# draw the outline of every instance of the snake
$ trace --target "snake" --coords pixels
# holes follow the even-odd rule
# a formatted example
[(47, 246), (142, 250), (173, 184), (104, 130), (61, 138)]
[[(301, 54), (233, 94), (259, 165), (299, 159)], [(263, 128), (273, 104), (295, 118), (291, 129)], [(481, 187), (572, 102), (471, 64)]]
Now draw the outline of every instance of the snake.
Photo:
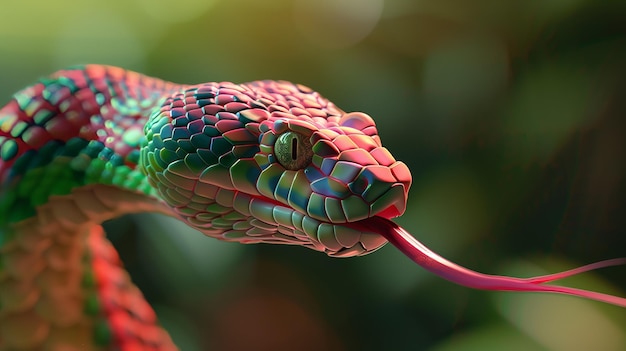
[(303, 85), (282, 81), (265, 80), (246, 83), (212, 82), (193, 85), (176, 84), (117, 67), (91, 64), (60, 70), (17, 92), (0, 111), (0, 350), (177, 350), (173, 342), (123, 267), (116, 251), (106, 238), (101, 222), (129, 213), (154, 212), (172, 216), (209, 237), (247, 244), (263, 243), (302, 246), (335, 257), (365, 256), (389, 242), (424, 269), (455, 283), (481, 290), (544, 292), (572, 295), (626, 307), (626, 298), (547, 283), (598, 268), (625, 264), (625, 259), (606, 260), (555, 274), (526, 278), (484, 274), (459, 266), (431, 251), (391, 219), (404, 214), (412, 178), (407, 164), (397, 160), (382, 144), (373, 118), (363, 112), (346, 112), (315, 91)]

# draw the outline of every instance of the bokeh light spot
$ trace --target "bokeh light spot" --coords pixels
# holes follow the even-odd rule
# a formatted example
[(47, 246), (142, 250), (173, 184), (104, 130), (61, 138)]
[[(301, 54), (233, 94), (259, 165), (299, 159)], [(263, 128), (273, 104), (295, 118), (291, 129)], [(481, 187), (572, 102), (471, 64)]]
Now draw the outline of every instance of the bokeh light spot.
[(593, 111), (598, 111), (602, 100), (597, 97), (602, 95), (597, 92), (592, 94), (593, 84), (588, 72), (576, 69), (563, 62), (559, 62), (554, 64), (550, 64), (534, 67), (520, 74), (519, 81), (509, 103), (502, 129), (508, 145), (503, 150), (509, 157), (514, 156), (525, 162), (539, 161), (546, 162), (577, 131), (590, 124), (595, 118)]
[[(618, 350), (626, 350), (626, 340), (622, 327), (599, 308), (604, 305), (577, 298), (546, 294), (526, 293), (503, 293), (494, 295), (496, 302), (496, 306), (501, 315), (513, 325), (547, 349), (554, 351)], [(518, 261), (502, 273), (506, 275), (525, 276), (531, 276), (548, 273), (548, 270), (539, 273), (536, 267)], [(549, 271), (557, 271), (561, 268), (550, 267)], [(586, 287), (592, 290), (596, 290), (587, 282)], [(570, 263), (569, 266), (577, 266)]]
[[(216, 0), (178, 0), (175, 2), (168, 0), (134, 0), (146, 14), (159, 22), (174, 23), (188, 22), (202, 15), (218, 1)], [(161, 26), (163, 25), (156, 22), (155, 21), (154, 26)]]
[(141, 40), (123, 18), (113, 13), (105, 11), (99, 11), (96, 17), (92, 11), (86, 10), (74, 13), (72, 18), (59, 24), (61, 28), (58, 32), (58, 36), (53, 40), (56, 41), (53, 59), (56, 67), (65, 67), (76, 64), (93, 63), (100, 63), (140, 69), (145, 56), (145, 51)]
[(376, 26), (382, 14), (385, 0), (321, 0), (317, 1), (301, 0), (296, 0), (294, 6), (294, 20), (296, 27), (305, 38), (318, 47), (328, 49), (342, 48), (352, 46), (366, 37)]
[[(494, 38), (479, 35), (461, 36), (443, 44), (432, 51), (426, 58), (424, 65), (423, 90), (427, 98), (434, 102), (438, 108), (448, 110), (453, 115), (462, 116), (459, 112), (495, 97), (507, 84), (509, 73), (509, 62), (507, 50), (501, 42)], [(452, 124), (449, 120), (446, 124)]]

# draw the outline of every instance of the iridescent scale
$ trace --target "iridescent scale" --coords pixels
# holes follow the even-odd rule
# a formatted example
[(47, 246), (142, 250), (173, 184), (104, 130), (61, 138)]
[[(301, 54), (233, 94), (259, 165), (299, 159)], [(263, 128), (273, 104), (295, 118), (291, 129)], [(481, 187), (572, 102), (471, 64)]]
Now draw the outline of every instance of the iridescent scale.
[[(115, 253), (108, 248), (99, 223), (127, 212), (156, 211), (177, 217), (208, 236), (246, 243), (275, 243), (299, 245), (343, 257), (366, 254), (380, 248), (387, 240), (372, 230), (356, 230), (345, 224), (374, 216), (393, 217), (403, 213), (411, 178), (407, 167), (381, 146), (373, 120), (362, 113), (346, 114), (313, 90), (287, 82), (263, 81), (237, 85), (228, 82), (194, 85), (177, 85), (113, 67), (90, 65), (61, 71), (21, 91), (0, 111), (0, 232), (0, 290), (13, 292), (0, 295), (0, 347), (30, 349), (76, 345), (60, 336), (69, 334), (91, 335), (96, 347), (119, 347), (174, 348), (168, 336), (157, 327), (153, 312), (145, 302), (139, 304), (140, 294), (123, 271)], [(285, 132), (306, 143), (306, 161), (286, 167), (277, 160), (277, 149), (290, 150), (291, 145), (276, 146)], [(76, 306), (86, 306), (79, 314)]]

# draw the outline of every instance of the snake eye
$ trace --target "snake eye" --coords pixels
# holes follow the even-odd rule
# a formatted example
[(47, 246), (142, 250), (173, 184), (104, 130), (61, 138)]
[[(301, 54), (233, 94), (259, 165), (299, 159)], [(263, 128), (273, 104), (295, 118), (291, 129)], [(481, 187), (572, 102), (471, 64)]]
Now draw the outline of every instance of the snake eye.
[(313, 153), (311, 144), (309, 138), (299, 133), (291, 131), (287, 131), (279, 136), (274, 145), (274, 153), (278, 161), (285, 169), (292, 170), (297, 170), (306, 167), (311, 161)]

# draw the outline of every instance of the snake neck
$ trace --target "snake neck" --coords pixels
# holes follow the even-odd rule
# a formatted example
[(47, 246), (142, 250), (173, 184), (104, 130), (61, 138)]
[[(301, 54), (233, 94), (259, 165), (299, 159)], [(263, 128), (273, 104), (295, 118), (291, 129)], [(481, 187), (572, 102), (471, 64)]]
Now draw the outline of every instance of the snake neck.
[(0, 212), (5, 214), (0, 223), (15, 223), (36, 215), (37, 208), (47, 202), (50, 197), (69, 195), (73, 189), (96, 184), (110, 185), (136, 193), (140, 193), (159, 201), (137, 166), (139, 159), (139, 146), (144, 138), (142, 127), (150, 112), (162, 103), (171, 92), (181, 90), (181, 86), (113, 67), (94, 65), (86, 66), (58, 72), (15, 94), (9, 103), (0, 110)]
[(162, 201), (157, 198), (137, 167), (143, 134), (142, 126), (150, 111), (161, 104), (169, 93), (181, 88), (176, 85), (112, 67), (90, 65), (58, 72), (15, 94), (9, 103), (0, 110), (0, 350), (36, 350), (45, 349), (90, 350), (136, 349), (141, 346), (157, 350), (175, 350), (168, 335), (157, 326), (154, 314), (122, 268), (115, 252), (104, 237), (99, 222), (127, 213), (151, 211), (169, 213)]

